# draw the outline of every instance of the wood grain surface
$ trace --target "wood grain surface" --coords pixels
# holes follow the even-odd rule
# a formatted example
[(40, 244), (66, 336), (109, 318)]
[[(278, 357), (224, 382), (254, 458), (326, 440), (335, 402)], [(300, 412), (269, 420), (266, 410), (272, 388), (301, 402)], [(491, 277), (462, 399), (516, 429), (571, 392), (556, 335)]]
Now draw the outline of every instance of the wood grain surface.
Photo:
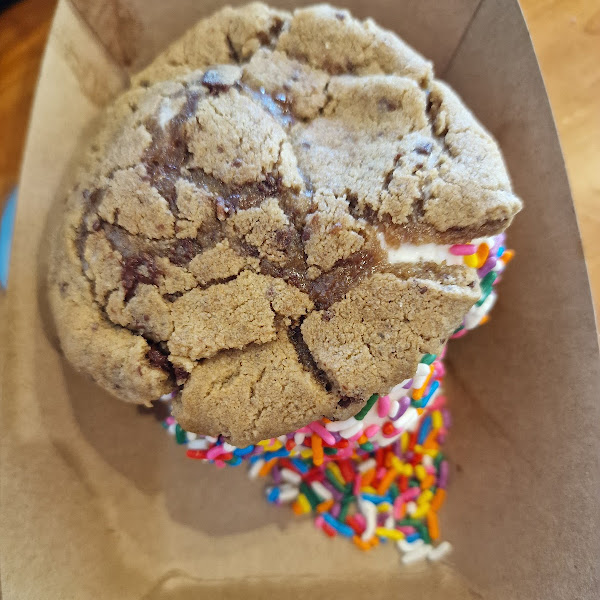
[[(537, 53), (560, 135), (583, 239), (593, 292), (596, 300), (596, 312), (600, 315), (600, 3), (596, 0), (521, 0), (521, 4)], [(52, 0), (22, 0), (0, 14), (0, 154), (0, 207), (9, 190), (17, 183), (28, 118), (43, 50), (56, 2)]]

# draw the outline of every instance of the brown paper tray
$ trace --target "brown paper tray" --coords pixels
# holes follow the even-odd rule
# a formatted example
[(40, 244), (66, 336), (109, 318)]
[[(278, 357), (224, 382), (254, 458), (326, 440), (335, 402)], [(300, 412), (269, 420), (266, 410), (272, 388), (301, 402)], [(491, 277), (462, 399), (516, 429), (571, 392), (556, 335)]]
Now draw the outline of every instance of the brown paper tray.
[(489, 325), (451, 345), (448, 389), (454, 418), (449, 447), (453, 467), (449, 500), (442, 512), (443, 535), (456, 549), (442, 564), (402, 567), (396, 550), (384, 547), (365, 555), (342, 539), (330, 540), (315, 532), (311, 523), (264, 503), (260, 484), (246, 480), (242, 469), (221, 471), (188, 460), (156, 423), (138, 416), (133, 408), (114, 401), (70, 368), (58, 353), (46, 314), (43, 288), (46, 217), (80, 137), (104, 104), (126, 85), (127, 73), (137, 69), (199, 17), (221, 5), (213, 0), (122, 0), (103, 2), (60, 2), (41, 71), (22, 172), (9, 292), (0, 302), (4, 320), (0, 505), (0, 583), (4, 600), (31, 598), (159, 599), (168, 598), (269, 598), (280, 592), (290, 599), (316, 594), (329, 598), (600, 598), (600, 420), (598, 347), (591, 300), (579, 235), (558, 140), (534, 52), (516, 0), (423, 0), (343, 2), (359, 16), (371, 16), (435, 60), (438, 74), (451, 83), (502, 145), (517, 193), (527, 202), (510, 233), (510, 244), (518, 253), (501, 286), (500, 302)]

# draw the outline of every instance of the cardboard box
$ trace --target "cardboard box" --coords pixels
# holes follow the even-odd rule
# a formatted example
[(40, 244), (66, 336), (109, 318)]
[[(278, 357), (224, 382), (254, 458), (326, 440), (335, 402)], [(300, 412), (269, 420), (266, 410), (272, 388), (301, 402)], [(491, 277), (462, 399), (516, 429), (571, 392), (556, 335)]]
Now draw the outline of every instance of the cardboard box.
[(403, 567), (393, 547), (362, 554), (341, 538), (331, 540), (315, 532), (311, 522), (264, 503), (260, 483), (247, 481), (243, 469), (219, 470), (190, 461), (152, 419), (139, 417), (132, 407), (115, 401), (70, 368), (59, 354), (49, 323), (43, 287), (47, 215), (80, 138), (103, 105), (125, 86), (128, 73), (137, 69), (199, 17), (214, 10), (220, 2), (137, 0), (93, 2), (63, 0), (58, 8), (40, 76), (21, 179), (11, 275), (7, 297), (0, 298), (4, 329), (0, 500), (0, 564), (2, 597), (6, 600), (32, 598), (158, 599), (169, 598), (269, 598), (279, 591), (288, 599), (315, 594), (329, 598), (599, 598), (600, 594), (600, 424), (598, 344), (583, 255), (559, 144), (534, 52), (517, 2), (510, 0), (423, 0), (344, 2), (360, 17), (370, 15), (435, 60), (438, 75), (450, 82), (502, 145), (516, 190), (527, 203), (508, 236), (518, 254), (501, 285), (500, 302), (489, 325), (451, 344), (448, 388), (454, 420), (449, 447), (453, 468), (448, 505), (442, 511), (443, 534), (456, 549), (442, 564)]

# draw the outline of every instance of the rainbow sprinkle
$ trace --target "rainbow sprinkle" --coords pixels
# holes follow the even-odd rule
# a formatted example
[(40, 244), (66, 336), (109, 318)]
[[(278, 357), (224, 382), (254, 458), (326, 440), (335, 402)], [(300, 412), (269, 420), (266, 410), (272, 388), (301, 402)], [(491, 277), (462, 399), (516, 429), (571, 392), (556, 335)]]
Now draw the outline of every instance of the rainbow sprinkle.
[[(232, 446), (219, 437), (201, 436), (184, 431), (171, 415), (162, 421), (163, 425), (175, 438), (178, 444), (187, 445), (187, 457), (212, 463), (220, 468), (248, 463), (250, 479), (269, 478), (265, 499), (275, 505), (289, 505), (296, 515), (312, 515), (316, 527), (330, 537), (343, 536), (365, 552), (382, 543), (394, 543), (402, 553), (402, 563), (407, 564), (424, 559), (439, 560), (451, 550), (450, 543), (440, 540), (438, 513), (445, 500), (448, 481), (448, 462), (442, 450), (451, 422), (442, 388), (445, 348), (439, 356), (427, 354), (422, 357), (413, 378), (400, 383), (385, 396), (373, 395), (359, 413), (347, 420), (334, 422), (324, 419), (285, 435), (242, 448)], [(482, 294), (452, 337), (461, 337), (469, 330), (485, 322), (496, 299), (495, 287), (505, 266), (515, 253), (504, 248), (504, 234), (477, 243), (448, 246), (449, 255), (462, 258), (465, 264), (478, 270)], [(173, 395), (166, 395), (163, 400), (170, 401)]]

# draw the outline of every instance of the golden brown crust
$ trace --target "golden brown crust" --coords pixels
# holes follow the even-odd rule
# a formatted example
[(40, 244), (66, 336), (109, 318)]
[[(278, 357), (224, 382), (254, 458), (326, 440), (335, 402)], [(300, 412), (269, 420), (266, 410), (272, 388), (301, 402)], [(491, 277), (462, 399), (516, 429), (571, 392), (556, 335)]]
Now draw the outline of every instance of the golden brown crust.
[(203, 290), (197, 288), (185, 294), (173, 303), (171, 312), (174, 323), (174, 329), (168, 343), (169, 352), (196, 360), (210, 357), (222, 350), (242, 348), (250, 344), (262, 344), (275, 339), (277, 317), (290, 317), (297, 320), (313, 307), (307, 295), (282, 280), (245, 271), (231, 282), (211, 286)]
[(476, 277), (462, 285), (445, 285), (439, 282), (415, 277), (403, 280), (391, 273), (378, 273), (364, 281), (325, 311), (314, 311), (305, 319), (301, 329), (303, 337), (319, 368), (323, 370), (343, 396), (366, 398), (376, 389), (388, 390), (413, 372), (423, 354), (438, 354), (447, 339), (447, 332), (451, 332), (456, 325), (456, 315), (466, 313), (479, 296), (478, 286), (469, 287), (469, 283), (475, 284)]
[[(226, 8), (196, 25), (131, 81), (133, 86), (105, 111), (99, 131), (82, 155), (81, 166), (67, 198), (62, 225), (56, 233), (49, 277), (51, 303), (65, 355), (77, 367), (124, 400), (147, 403), (180, 385), (183, 394), (175, 404), (176, 417), (190, 431), (225, 435), (234, 443), (248, 443), (292, 430), (320, 417), (341, 418), (359, 410), (369, 396), (411, 376), (422, 353), (436, 353), (479, 295), (474, 270), (443, 265), (389, 265), (375, 234), (382, 231), (397, 241), (452, 243), (501, 232), (520, 208), (495, 142), (448, 87), (433, 78), (431, 64), (388, 31), (327, 6), (300, 9), (291, 14), (256, 3), (238, 9)], [(339, 406), (340, 396), (351, 398)]]
[(320, 418), (325, 413), (329, 413), (337, 401), (333, 395), (328, 393), (298, 361), (294, 346), (288, 339), (287, 332), (283, 328), (271, 342), (260, 345), (253, 345), (244, 350), (223, 352), (210, 361), (202, 362), (195, 367), (184, 387), (180, 399), (174, 402), (174, 414), (184, 429), (195, 430), (214, 436), (221, 434), (241, 446), (287, 433)]

